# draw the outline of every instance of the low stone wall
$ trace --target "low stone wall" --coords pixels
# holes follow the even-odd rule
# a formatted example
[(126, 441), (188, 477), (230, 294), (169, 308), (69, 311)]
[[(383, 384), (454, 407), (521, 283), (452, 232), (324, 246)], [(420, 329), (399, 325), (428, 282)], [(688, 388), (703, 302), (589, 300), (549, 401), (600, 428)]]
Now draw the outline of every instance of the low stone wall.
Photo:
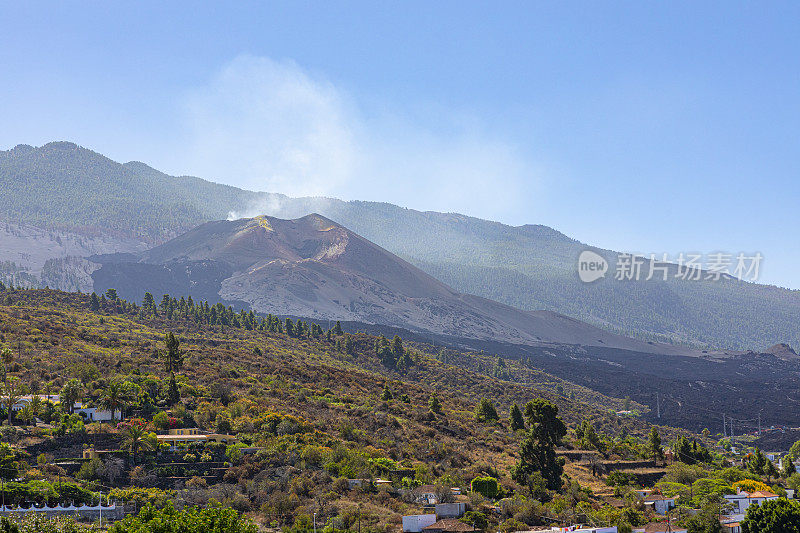
[(50, 507), (46, 506), (40, 507), (30, 507), (26, 508), (22, 507), (0, 506), (0, 516), (21, 516), (31, 513), (44, 514), (49, 517), (68, 516), (76, 517), (85, 519), (96, 520), (100, 518), (101, 514), (103, 519), (115, 520), (120, 519), (125, 515), (125, 506), (113, 504), (101, 507), (97, 506), (60, 506)]
[(603, 469), (607, 472), (619, 470), (651, 469), (655, 466), (652, 460), (643, 460), (641, 461), (619, 461), (607, 462), (605, 461), (601, 462)]

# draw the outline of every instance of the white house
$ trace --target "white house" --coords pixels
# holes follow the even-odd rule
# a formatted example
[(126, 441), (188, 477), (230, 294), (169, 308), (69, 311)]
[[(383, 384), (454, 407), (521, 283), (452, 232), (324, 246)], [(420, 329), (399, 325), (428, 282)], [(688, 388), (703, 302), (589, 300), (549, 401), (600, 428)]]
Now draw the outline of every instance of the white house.
[(421, 515), (408, 515), (402, 517), (402, 525), (404, 533), (421, 533), (424, 528), (435, 523), (437, 519), (435, 514), (425, 514)]
[(422, 505), (435, 505), (438, 501), (436, 494), (435, 487), (432, 485), (423, 485), (413, 489), (412, 493), (417, 503), (419, 503)]
[(435, 512), (438, 519), (451, 518), (461, 518), (466, 512), (466, 503), (462, 502), (457, 502), (453, 503), (439, 503), (435, 505)]
[[(94, 407), (87, 407), (81, 402), (76, 402), (73, 407), (73, 412), (81, 416), (88, 422), (105, 422), (113, 420), (111, 411), (101, 409)], [(61, 403), (59, 395), (24, 395), (12, 406), (12, 410), (16, 412), (29, 405), (35, 396), (38, 396), (39, 400), (43, 402), (49, 401), (50, 403), (57, 404)], [(121, 413), (117, 410), (115, 420), (121, 420)]]
[(736, 514), (732, 515), (726, 515), (721, 517), (720, 521), (722, 529), (725, 533), (741, 533), (741, 522), (744, 518), (744, 514)]
[(749, 493), (740, 490), (737, 494), (724, 496), (733, 506), (733, 513), (738, 514), (744, 514), (749, 506), (755, 503), (761, 504), (765, 501), (778, 499), (778, 495), (764, 491), (760, 491)]
[(29, 404), (35, 396), (38, 396), (39, 400), (43, 402), (48, 401), (54, 404), (58, 404), (60, 400), (58, 395), (26, 395), (21, 397), (20, 397), (18, 401), (12, 406), (12, 410), (16, 412), (22, 409)]
[(76, 402), (73, 409), (73, 413), (82, 416), (87, 422), (108, 422), (114, 420), (122, 420), (122, 413), (116, 410), (113, 417), (111, 410), (106, 410), (93, 407), (87, 407), (81, 402)]
[(670, 497), (664, 496), (660, 494), (651, 494), (644, 498), (644, 502), (646, 506), (652, 506), (652, 507), (656, 514), (662, 515), (666, 515), (671, 509), (675, 508), (678, 496)]

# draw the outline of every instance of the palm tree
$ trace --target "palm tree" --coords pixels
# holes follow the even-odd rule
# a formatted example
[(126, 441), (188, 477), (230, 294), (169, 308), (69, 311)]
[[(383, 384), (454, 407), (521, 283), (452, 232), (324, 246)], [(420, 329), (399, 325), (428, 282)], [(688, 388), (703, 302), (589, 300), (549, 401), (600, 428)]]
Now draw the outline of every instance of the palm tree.
[(129, 399), (129, 388), (128, 383), (120, 380), (113, 380), (106, 388), (103, 394), (99, 400), (100, 405), (105, 409), (110, 410), (112, 414), (112, 424), (115, 420), (116, 411), (120, 410), (120, 418), (122, 419), (124, 415), (124, 410), (128, 403)]
[(22, 420), (26, 425), (30, 425), (35, 419), (36, 415), (30, 403), (26, 404), (19, 412), (18, 418)]
[(43, 406), (43, 402), (38, 394), (34, 394), (36, 395), (32, 395), (31, 400), (29, 405), (32, 413), (34, 417), (38, 417), (41, 412)]
[(20, 383), (19, 378), (13, 377), (7, 379), (3, 386), (3, 402), (7, 410), (8, 418), (8, 424), (11, 425), (13, 406), (17, 404), (24, 393), (23, 388)]
[(65, 383), (60, 392), (60, 400), (62, 407), (66, 409), (66, 414), (72, 414), (74, 409), (74, 405), (81, 397), (81, 383), (78, 379), (74, 378)]
[(123, 448), (129, 450), (132, 458), (132, 464), (136, 464), (136, 456), (139, 451), (151, 451), (157, 449), (157, 439), (154, 433), (148, 432), (146, 424), (132, 422), (125, 425), (122, 431), (122, 438)]

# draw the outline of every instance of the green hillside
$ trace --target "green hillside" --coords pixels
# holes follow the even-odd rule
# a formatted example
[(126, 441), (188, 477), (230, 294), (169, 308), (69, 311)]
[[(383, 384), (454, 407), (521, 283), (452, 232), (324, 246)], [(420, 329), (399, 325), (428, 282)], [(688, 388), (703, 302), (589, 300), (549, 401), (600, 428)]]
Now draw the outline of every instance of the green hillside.
[[(380, 533), (398, 530), (401, 515), (421, 513), (420, 504), (407, 492), (420, 484), (459, 488), (465, 496), (474, 477), (491, 477), (499, 481), (501, 492), (484, 497), (476, 493), (463, 498), (495, 528), (526, 506), (536, 505), (535, 515), (517, 515), (516, 521), (536, 526), (559, 520), (564, 509), (597, 523), (617, 522), (622, 512), (606, 503), (612, 490), (579, 463), (582, 453), (559, 452), (568, 459), (562, 477), (557, 471), (545, 487), (536, 475), (530, 486), (514, 473), (526, 428), (512, 428), (509, 413), (514, 403), (526, 411), (523, 419), (536, 420), (536, 413), (524, 407), (533, 399), (558, 408), (557, 415), (570, 428), (562, 440), (567, 449), (588, 444), (602, 460), (647, 460), (649, 426), (634, 417), (617, 417), (613, 411), (624, 406), (639, 411), (643, 406), (608, 397), (513, 362), (501, 363), (489, 355), (432, 351), (426, 346), (320, 328), (315, 324), (281, 321), (183, 299), (137, 304), (110, 296), (100, 298), (48, 290), (0, 290), (0, 345), (10, 391), (60, 395), (57, 406), (46, 401), (17, 413), (0, 432), (4, 469), (14, 460), (16, 483), (5, 483), (5, 502), (57, 500), (67, 494), (80, 503), (98, 497), (98, 490), (117, 500), (207, 506), (214, 499), (267, 525), (302, 528), (306, 517), (315, 512), (321, 522), (336, 517), (340, 529), (354, 530), (354, 511), (359, 510), (365, 531)], [(236, 438), (238, 445), (196, 443), (172, 449), (144, 444), (173, 428), (195, 428)], [(124, 424), (96, 424), (64, 410), (68, 397), (98, 407), (113, 405), (125, 412)], [(515, 510), (497, 517), (490, 507), (503, 497)], [(83, 449), (106, 450), (98, 459), (80, 459)], [(592, 423), (592, 438), (577, 437), (574, 429)], [(144, 429), (137, 449), (130, 446), (132, 428)], [(668, 428), (658, 428), (665, 441), (684, 433)], [(367, 479), (364, 487), (350, 487), (346, 479)], [(388, 478), (392, 486), (374, 487), (372, 480)], [(624, 515), (643, 523), (642, 512)], [(50, 425), (31, 425), (34, 415)], [(178, 343), (168, 344), (170, 332)]]
[[(70, 143), (52, 143), (39, 148), (21, 146), (0, 154), (0, 185), (6, 193), (0, 196), (0, 210), (11, 221), (131, 235), (155, 244), (205, 221), (226, 218), (231, 210), (250, 215), (263, 213), (284, 218), (297, 218), (316, 211), (397, 254), (460, 291), (480, 295), (527, 310), (545, 309), (563, 313), (605, 328), (646, 339), (743, 349), (762, 349), (782, 341), (800, 349), (800, 291), (739, 282), (687, 282), (678, 280), (624, 283), (606, 279), (586, 286), (577, 279), (575, 265), (578, 255), (586, 246), (546, 226), (530, 225), (515, 227), (462, 215), (415, 211), (390, 204), (320, 198), (289, 198), (282, 195), (245, 191), (195, 178), (168, 176), (139, 162), (122, 165)], [(611, 260), (615, 254), (600, 251)]]

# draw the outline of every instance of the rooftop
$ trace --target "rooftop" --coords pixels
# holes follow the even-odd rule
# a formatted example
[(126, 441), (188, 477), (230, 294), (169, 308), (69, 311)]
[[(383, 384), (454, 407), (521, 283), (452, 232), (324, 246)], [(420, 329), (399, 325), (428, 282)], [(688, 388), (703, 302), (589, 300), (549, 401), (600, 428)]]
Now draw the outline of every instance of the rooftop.
[(432, 524), (423, 528), (423, 531), (440, 530), (451, 532), (471, 532), (478, 531), (472, 526), (464, 523), (457, 519), (449, 518), (451, 519), (445, 519), (439, 520)]

